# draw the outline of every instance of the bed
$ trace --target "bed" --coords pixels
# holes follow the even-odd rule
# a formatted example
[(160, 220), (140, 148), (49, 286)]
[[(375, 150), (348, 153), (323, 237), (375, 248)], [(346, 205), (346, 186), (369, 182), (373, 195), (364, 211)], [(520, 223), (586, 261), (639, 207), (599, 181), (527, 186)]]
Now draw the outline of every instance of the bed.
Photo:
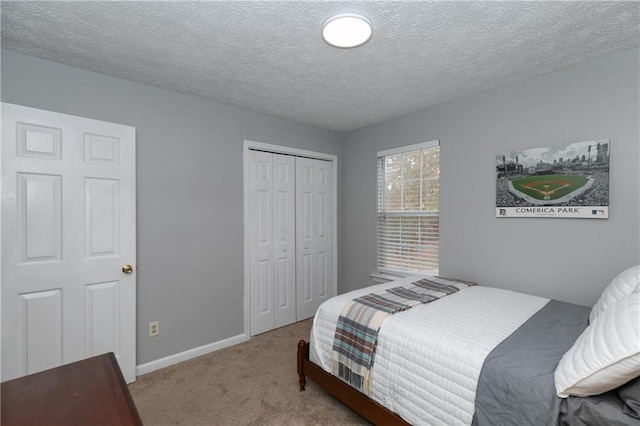
[(314, 318), (309, 342), (302, 340), (298, 346), (298, 371), (301, 391), (309, 378), (374, 424), (475, 425), (517, 424), (521, 425), (640, 424), (640, 281), (640, 265), (628, 269), (612, 280), (595, 306), (590, 308), (505, 290), (482, 286), (469, 286), (446, 296), (390, 315), (379, 325), (370, 385), (366, 390), (356, 389), (337, 373), (334, 362), (336, 326), (346, 304), (372, 294), (381, 294), (395, 288), (412, 285), (426, 277), (415, 276), (339, 295), (321, 305)]

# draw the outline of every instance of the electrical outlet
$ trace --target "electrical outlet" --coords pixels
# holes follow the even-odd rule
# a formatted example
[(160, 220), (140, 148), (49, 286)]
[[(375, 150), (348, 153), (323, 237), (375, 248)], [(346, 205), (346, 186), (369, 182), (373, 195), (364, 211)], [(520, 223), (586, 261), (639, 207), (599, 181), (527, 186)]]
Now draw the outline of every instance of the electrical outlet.
[(159, 321), (151, 321), (153, 322), (149, 322), (149, 337), (159, 336)]

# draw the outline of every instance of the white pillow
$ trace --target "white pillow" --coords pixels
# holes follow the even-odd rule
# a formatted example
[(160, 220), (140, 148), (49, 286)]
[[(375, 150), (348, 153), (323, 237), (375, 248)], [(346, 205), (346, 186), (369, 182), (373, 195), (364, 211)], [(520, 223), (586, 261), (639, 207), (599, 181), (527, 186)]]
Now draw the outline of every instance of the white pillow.
[(580, 335), (574, 344), (564, 355), (557, 366), (554, 376), (557, 395), (561, 397), (597, 395), (617, 387), (640, 375), (640, 292), (635, 292), (620, 300), (598, 315), (594, 322)]
[(634, 292), (640, 291), (640, 265), (636, 265), (631, 267), (617, 275), (610, 283), (601, 295), (599, 299), (590, 312), (589, 321), (591, 324), (597, 316), (617, 301), (626, 296)]

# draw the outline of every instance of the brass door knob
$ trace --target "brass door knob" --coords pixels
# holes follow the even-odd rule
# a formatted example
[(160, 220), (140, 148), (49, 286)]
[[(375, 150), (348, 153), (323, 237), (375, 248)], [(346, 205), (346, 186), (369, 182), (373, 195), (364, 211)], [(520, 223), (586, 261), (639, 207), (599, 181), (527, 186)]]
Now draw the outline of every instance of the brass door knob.
[(131, 274), (133, 271), (133, 267), (131, 265), (127, 264), (124, 264), (122, 268), (122, 272), (126, 274)]

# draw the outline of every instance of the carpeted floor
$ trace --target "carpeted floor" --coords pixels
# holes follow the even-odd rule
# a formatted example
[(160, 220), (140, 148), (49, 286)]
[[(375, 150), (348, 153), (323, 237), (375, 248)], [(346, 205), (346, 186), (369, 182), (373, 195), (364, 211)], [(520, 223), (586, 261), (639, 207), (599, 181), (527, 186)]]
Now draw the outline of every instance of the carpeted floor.
[(153, 372), (139, 377), (129, 388), (144, 424), (148, 426), (160, 425), (368, 425), (364, 419), (321, 390), (315, 383), (307, 381), (306, 391), (300, 393), (296, 368), (296, 354), (297, 344), (300, 339), (308, 340), (312, 320), (308, 320), (259, 335), (247, 342)]

